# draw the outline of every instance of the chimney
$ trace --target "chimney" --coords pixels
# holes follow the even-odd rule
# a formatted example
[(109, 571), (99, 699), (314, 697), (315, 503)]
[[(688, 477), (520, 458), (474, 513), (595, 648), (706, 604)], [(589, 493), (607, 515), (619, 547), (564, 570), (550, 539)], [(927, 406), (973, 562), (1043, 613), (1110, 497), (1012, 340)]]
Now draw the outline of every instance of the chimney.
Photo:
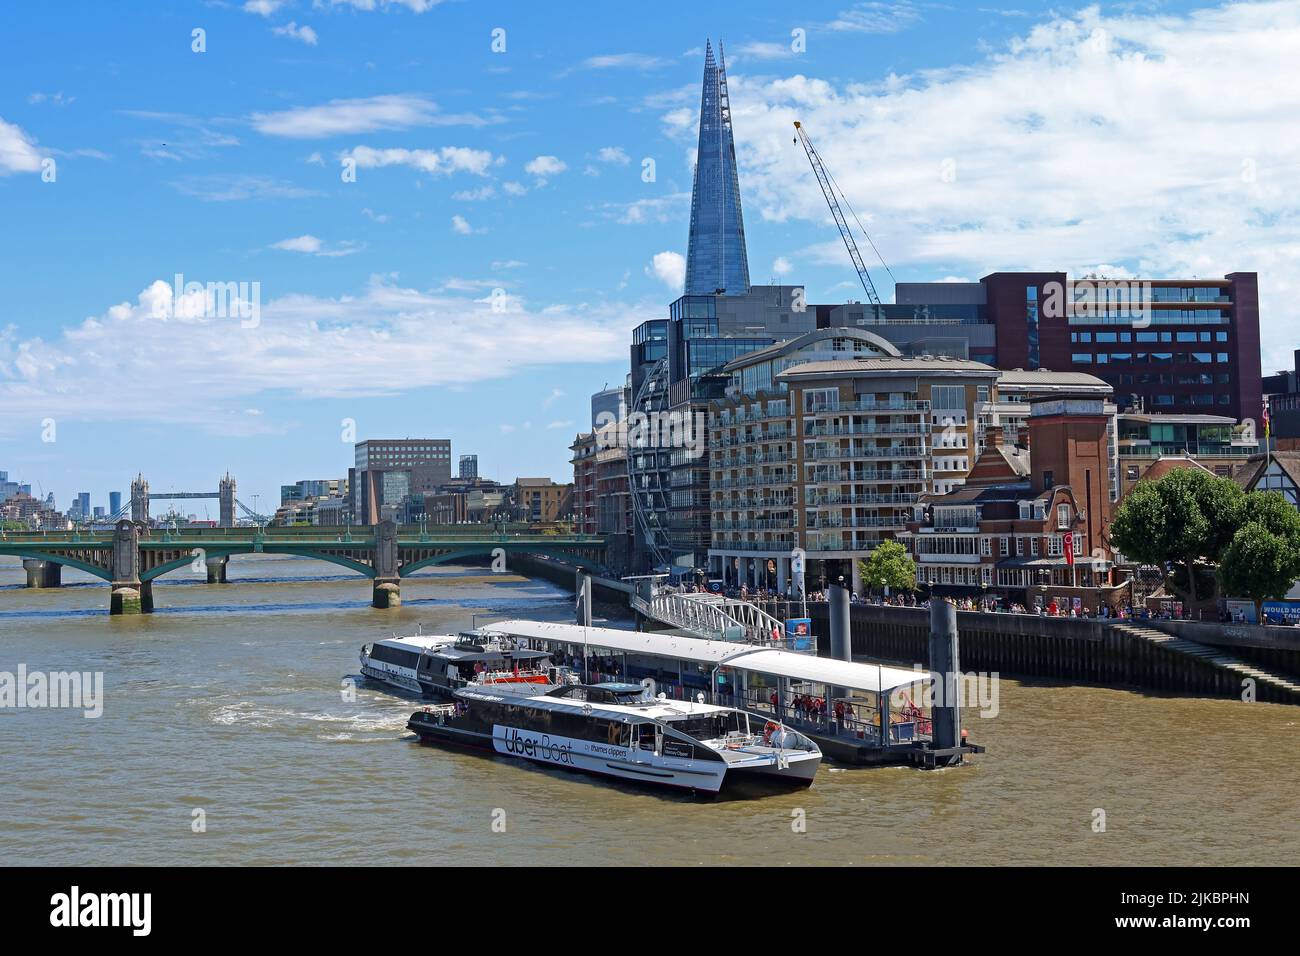
[(1003, 429), (1001, 425), (988, 425), (985, 431), (985, 442), (986, 446), (991, 448), (1003, 446), (1004, 441)]

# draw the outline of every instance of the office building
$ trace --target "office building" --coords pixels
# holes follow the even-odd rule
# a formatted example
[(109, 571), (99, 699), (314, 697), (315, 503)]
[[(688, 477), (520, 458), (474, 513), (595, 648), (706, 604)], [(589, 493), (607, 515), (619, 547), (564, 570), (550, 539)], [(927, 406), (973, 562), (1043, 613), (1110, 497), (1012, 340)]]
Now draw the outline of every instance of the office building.
[[(897, 303), (919, 309), (933, 303), (976, 310), (968, 318), (950, 327), (951, 337), (968, 341), (969, 357), (988, 361), (990, 331), (994, 349), (991, 363), (1002, 369), (1039, 369), (1088, 372), (1112, 385), (1119, 410), (1197, 412), (1227, 416), (1237, 421), (1259, 418), (1261, 406), (1260, 343), (1257, 274), (1248, 272), (1231, 273), (1220, 279), (1072, 279), (1064, 272), (1006, 272), (989, 274), (976, 283), (899, 283), (896, 288)], [(896, 325), (862, 325), (896, 341), (900, 333)]]
[(706, 48), (696, 165), (694, 174), (685, 282), (685, 291), (687, 295), (744, 294), (749, 291), (749, 275), (724, 57), (720, 44), (716, 63), (710, 43), (706, 40)]
[(411, 495), (433, 494), (451, 478), (451, 444), (449, 440), (423, 439), (372, 439), (355, 444), (355, 466), (349, 470), (348, 485), (352, 490), (353, 512), (359, 524), (371, 525), (383, 520), (399, 520), (406, 507), (406, 499)]

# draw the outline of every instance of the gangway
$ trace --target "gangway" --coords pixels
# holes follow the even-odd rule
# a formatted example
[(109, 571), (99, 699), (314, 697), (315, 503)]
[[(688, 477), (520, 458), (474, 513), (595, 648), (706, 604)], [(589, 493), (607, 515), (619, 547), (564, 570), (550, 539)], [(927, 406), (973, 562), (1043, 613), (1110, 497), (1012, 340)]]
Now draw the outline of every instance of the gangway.
[(751, 602), (709, 593), (683, 592), (656, 586), (648, 600), (641, 594), (633, 594), (631, 606), (645, 616), (684, 631), (694, 636), (710, 640), (722, 640), (769, 646), (786, 644), (784, 623)]

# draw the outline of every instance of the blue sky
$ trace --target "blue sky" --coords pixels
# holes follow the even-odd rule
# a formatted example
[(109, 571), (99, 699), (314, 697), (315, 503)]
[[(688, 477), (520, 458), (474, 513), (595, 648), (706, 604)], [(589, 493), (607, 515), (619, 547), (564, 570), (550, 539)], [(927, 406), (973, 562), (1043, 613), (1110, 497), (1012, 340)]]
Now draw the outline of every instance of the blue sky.
[[(995, 269), (1060, 268), (1119, 276), (1260, 272), (1266, 369), (1285, 364), (1297, 338), (1300, 136), (1293, 96), (1300, 79), (1300, 13), (1294, 3), (1089, 6), (897, 3), (779, 3), (630, 5), (331, 0), (178, 3), (7, 3), (0, 14), (0, 269), (6, 301), (0, 324), (0, 468), (67, 502), (84, 489), (100, 504), (142, 470), (155, 490), (210, 490), (229, 468), (246, 503), (275, 501), (281, 482), (346, 474), (351, 437), (447, 437), (492, 477), (569, 476), (567, 444), (587, 420), (589, 393), (624, 378), (630, 328), (664, 312), (680, 286), (705, 38), (725, 41), (752, 278), (806, 284), (811, 302), (852, 299), (858, 286), (789, 123), (801, 118), (899, 280), (972, 279)], [(257, 320), (169, 311), (175, 274), (206, 282), (259, 284)], [(893, 287), (879, 267), (873, 273), (887, 299)]]

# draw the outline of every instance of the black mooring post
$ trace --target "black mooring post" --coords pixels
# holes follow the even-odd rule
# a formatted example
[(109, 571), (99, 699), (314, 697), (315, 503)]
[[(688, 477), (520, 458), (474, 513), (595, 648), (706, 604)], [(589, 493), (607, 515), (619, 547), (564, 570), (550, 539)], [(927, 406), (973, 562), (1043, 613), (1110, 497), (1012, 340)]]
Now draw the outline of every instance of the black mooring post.
[(960, 679), (959, 646), (955, 604), (945, 600), (933, 597), (931, 601), (929, 656), (929, 666), (934, 687), (935, 701), (931, 708), (933, 745), (935, 749), (945, 749), (957, 747), (960, 742), (961, 717), (958, 691)]

